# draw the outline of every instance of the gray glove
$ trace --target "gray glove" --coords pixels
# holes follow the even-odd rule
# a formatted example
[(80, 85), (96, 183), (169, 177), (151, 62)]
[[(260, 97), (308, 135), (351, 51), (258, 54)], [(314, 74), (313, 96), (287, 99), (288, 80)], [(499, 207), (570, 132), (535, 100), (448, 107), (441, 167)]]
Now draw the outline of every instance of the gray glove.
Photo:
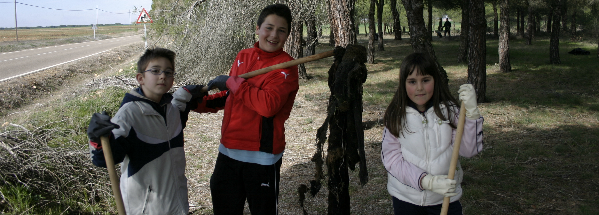
[[(187, 107), (187, 103), (193, 100), (197, 100), (197, 102), (193, 105), (197, 108), (197, 104), (202, 102), (201, 96), (202, 97), (207, 94), (205, 93), (207, 92), (202, 92), (203, 85), (189, 85), (178, 88), (173, 94), (173, 98), (171, 102), (172, 105), (176, 107), (181, 111), (185, 111), (186, 107)], [(196, 109), (193, 107), (189, 108), (192, 109)]]
[(459, 95), (459, 100), (460, 100), (464, 103), (466, 111), (466, 117), (469, 119), (475, 120), (479, 118), (480, 116), (479, 109), (478, 111), (477, 104), (475, 90), (471, 84), (463, 84), (458, 91)]
[(208, 82), (208, 89), (213, 90), (211, 89), (217, 88), (221, 91), (228, 90), (226, 83), (230, 76), (224, 75), (220, 75)]

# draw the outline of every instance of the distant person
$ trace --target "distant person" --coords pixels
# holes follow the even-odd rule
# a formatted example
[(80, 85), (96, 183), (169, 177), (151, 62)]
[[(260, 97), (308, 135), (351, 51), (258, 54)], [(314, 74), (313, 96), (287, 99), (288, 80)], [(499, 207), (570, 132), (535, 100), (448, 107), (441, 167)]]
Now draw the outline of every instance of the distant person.
[(446, 23), (445, 21), (443, 28), (444, 26), (445, 31), (444, 32), (444, 36), (448, 36), (447, 35), (451, 36), (450, 34), (450, 30), (452, 25), (449, 21), (447, 17), (446, 19)]
[(204, 95), (200, 90), (202, 86), (186, 90), (190, 92), (187, 96), (187, 104), (173, 99), (172, 95), (168, 93), (174, 83), (175, 67), (175, 53), (171, 50), (160, 48), (146, 50), (137, 63), (138, 68), (136, 79), (140, 87), (132, 90), (124, 96), (121, 106), (112, 119), (105, 112), (92, 114), (87, 132), (89, 139), (92, 163), (100, 167), (106, 167), (106, 163), (103, 153), (100, 136), (108, 136), (115, 164), (122, 162), (120, 184), (125, 209), (127, 214), (176, 214), (186, 215), (189, 211), (187, 179), (185, 175), (186, 161), (185, 157), (183, 132), (191, 109), (195, 109), (198, 103), (196, 100)]
[[(399, 85), (385, 113), (383, 121), (384, 126), (381, 157), (387, 171), (388, 179), (387, 187), (392, 199), (395, 214), (440, 214), (444, 197), (450, 197), (450, 201), (448, 214), (462, 214), (462, 206), (459, 200), (462, 195), (462, 189), (460, 185), (464, 173), (458, 161), (454, 179), (447, 179), (453, 148), (460, 107), (446, 85), (442, 81), (439, 70), (433, 61), (424, 53), (412, 53), (405, 58), (400, 68)], [(460, 156), (471, 157), (483, 150), (483, 119), (480, 115), (477, 105), (475, 92), (471, 84), (463, 84), (459, 90), (459, 99), (464, 103), (466, 111), (466, 118), (462, 142), (459, 152)]]
[(291, 10), (284, 4), (274, 4), (264, 7), (258, 18), (255, 32), (259, 37), (253, 48), (241, 50), (237, 55), (230, 70), (229, 75), (221, 75), (212, 80), (207, 84), (209, 89), (217, 88), (221, 91), (204, 98), (205, 102), (217, 98), (226, 98), (222, 123), (219, 151), (213, 173), (210, 179), (210, 185), (214, 215), (243, 214), (244, 207), (246, 200), (252, 214), (278, 214), (280, 170), (282, 163), (282, 159), (286, 144), (285, 135), (285, 121), (289, 118), (299, 86), (298, 66), (279, 69), (247, 79), (238, 76), (252, 71), (292, 60), (291, 56), (282, 49), (290, 33), (292, 20)]
[(436, 33), (439, 38), (442, 38), (443, 36), (442, 37), (441, 32), (443, 32), (443, 23), (441, 17), (439, 20), (438, 27), (438, 31), (437, 29)]

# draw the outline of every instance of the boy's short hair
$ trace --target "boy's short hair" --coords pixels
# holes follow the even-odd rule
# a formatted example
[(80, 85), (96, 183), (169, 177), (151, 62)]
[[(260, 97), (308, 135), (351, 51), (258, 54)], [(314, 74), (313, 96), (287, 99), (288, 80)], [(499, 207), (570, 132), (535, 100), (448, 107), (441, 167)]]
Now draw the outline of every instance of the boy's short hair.
[(140, 58), (137, 63), (137, 73), (143, 73), (151, 60), (159, 57), (163, 57), (169, 60), (174, 69), (175, 64), (174, 60), (176, 55), (175, 52), (172, 51), (168, 49), (162, 48), (155, 48), (153, 49), (147, 49), (143, 55)]
[(287, 22), (288, 26), (288, 31), (292, 30), (291, 29), (292, 18), (291, 11), (287, 5), (281, 4), (273, 4), (265, 7), (261, 12), (258, 18), (257, 22), (257, 26), (261, 26), (267, 16), (273, 14), (285, 18)]

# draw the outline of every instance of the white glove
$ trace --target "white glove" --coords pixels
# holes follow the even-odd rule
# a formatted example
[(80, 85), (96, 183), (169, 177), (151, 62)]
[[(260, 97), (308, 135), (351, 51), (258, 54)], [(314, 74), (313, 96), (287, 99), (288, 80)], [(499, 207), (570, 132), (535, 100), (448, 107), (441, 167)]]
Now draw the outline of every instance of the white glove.
[(479, 110), (478, 110), (475, 90), (471, 84), (463, 84), (458, 91), (459, 95), (459, 100), (460, 100), (464, 103), (466, 111), (466, 117), (469, 119), (475, 120), (479, 118), (480, 116)]
[(185, 87), (179, 87), (173, 94), (173, 98), (171, 102), (171, 104), (175, 107), (177, 107), (180, 111), (184, 111), (186, 107), (186, 103), (190, 101), (193, 95), (183, 88)]
[(434, 192), (445, 196), (446, 197), (451, 197), (457, 195), (457, 193), (455, 193), (456, 186), (456, 182), (455, 180), (447, 179), (447, 175), (435, 175), (427, 174), (421, 181), (421, 185), (425, 190), (429, 190)]

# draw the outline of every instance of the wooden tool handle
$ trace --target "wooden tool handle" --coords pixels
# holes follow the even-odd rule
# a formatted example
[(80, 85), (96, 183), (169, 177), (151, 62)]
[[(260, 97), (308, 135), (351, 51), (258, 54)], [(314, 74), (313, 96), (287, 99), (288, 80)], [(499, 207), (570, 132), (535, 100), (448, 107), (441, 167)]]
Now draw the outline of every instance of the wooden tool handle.
[(101, 136), (101, 142), (107, 168), (109, 173), (111, 184), (119, 215), (125, 215), (126, 213), (119, 185), (119, 180), (116, 173), (114, 161), (110, 144), (108, 136)]
[[(461, 105), (458, 122), (457, 131), (455, 138), (452, 156), (449, 169), (448, 175), (447, 179), (454, 179), (455, 173), (456, 168), (459, 156), (459, 151), (464, 128), (465, 120), (465, 113), (466, 111), (464, 103), (462, 101)], [(447, 215), (450, 201), (450, 197), (444, 197), (444, 200), (442, 206), (441, 215)]]
[[(301, 58), (285, 62), (267, 67), (250, 72), (237, 76), (245, 79), (249, 78), (269, 72), (274, 70), (281, 69), (297, 65), (324, 58), (329, 57), (334, 55), (334, 51), (332, 50), (330, 51), (329, 51)], [(206, 85), (202, 89), (203, 92), (206, 92), (210, 90)]]

